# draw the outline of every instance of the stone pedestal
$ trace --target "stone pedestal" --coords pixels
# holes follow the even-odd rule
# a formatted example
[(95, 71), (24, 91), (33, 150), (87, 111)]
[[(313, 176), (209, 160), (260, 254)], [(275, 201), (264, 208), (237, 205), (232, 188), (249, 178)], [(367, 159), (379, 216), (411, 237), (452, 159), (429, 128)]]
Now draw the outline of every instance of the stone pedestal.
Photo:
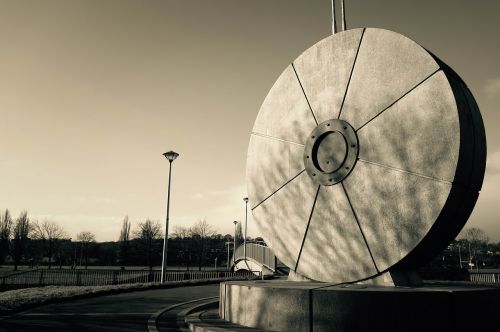
[(224, 320), (241, 325), (273, 331), (333, 331), (337, 332), (374, 331), (494, 331), (500, 326), (500, 316), (497, 311), (500, 306), (500, 289), (489, 287), (459, 286), (386, 287), (366, 285), (351, 285), (335, 286), (331, 284), (310, 282), (270, 281), (233, 281), (221, 283), (219, 315)]

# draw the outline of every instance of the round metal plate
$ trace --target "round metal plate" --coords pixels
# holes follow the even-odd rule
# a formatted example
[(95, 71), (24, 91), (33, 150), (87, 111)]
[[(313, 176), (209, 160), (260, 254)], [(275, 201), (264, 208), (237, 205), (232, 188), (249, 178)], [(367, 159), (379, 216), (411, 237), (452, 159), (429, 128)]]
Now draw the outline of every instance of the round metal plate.
[(253, 218), (265, 240), (281, 261), (297, 273), (314, 280), (339, 283), (352, 282), (369, 278), (395, 267), (402, 268), (415, 266), (439, 253), (460, 231), (474, 207), (483, 180), (486, 156), (486, 141), (480, 113), (472, 95), (460, 78), (439, 59), (411, 40), (397, 33), (382, 29), (367, 28), (344, 31), (322, 40), (300, 55), (279, 77), (262, 104), (251, 134), (247, 160), (247, 186)]
[(357, 160), (359, 148), (357, 135), (351, 125), (347, 121), (336, 119), (331, 119), (320, 124), (312, 131), (307, 140), (304, 152), (304, 163), (306, 171), (314, 182), (321, 185), (333, 185), (343, 180), (351, 173)]

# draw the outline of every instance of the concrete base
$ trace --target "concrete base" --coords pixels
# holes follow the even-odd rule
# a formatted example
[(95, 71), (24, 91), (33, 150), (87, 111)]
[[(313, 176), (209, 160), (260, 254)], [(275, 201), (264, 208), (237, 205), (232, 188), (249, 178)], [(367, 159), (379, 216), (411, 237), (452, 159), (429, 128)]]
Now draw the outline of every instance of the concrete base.
[(335, 286), (331, 284), (311, 282), (269, 281), (232, 281), (221, 283), (219, 313), (220, 317), (227, 321), (245, 326), (274, 331), (334, 331), (338, 332), (367, 331), (477, 331), (494, 329), (500, 325), (500, 316), (496, 312), (500, 306), (500, 289), (489, 287), (459, 286), (386, 287), (367, 285), (349, 285)]

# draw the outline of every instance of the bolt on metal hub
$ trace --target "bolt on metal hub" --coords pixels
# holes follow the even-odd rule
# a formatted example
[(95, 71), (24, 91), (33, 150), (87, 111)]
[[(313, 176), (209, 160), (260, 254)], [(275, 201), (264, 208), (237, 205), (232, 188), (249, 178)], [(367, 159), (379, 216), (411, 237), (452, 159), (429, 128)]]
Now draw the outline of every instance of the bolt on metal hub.
[(353, 128), (348, 122), (338, 119), (331, 119), (320, 124), (312, 131), (307, 140), (304, 152), (304, 163), (306, 171), (314, 182), (321, 185), (333, 185), (340, 182), (350, 174), (356, 163), (358, 156), (359, 149), (358, 138)]

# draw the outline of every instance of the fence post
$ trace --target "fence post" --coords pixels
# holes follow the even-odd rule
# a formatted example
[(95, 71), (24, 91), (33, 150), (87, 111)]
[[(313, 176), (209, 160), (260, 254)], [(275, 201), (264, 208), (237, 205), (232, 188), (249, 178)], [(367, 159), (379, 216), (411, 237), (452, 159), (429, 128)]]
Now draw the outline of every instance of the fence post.
[(42, 268), (40, 271), (39, 282), (39, 286), (43, 286), (43, 277), (44, 271)]
[(113, 270), (112, 279), (112, 283), (113, 285), (117, 285), (118, 283), (118, 279), (117, 281), (118, 277), (117, 279), (118, 272), (117, 270)]
[(76, 284), (77, 286), (81, 286), (81, 270), (77, 270), (76, 280)]

